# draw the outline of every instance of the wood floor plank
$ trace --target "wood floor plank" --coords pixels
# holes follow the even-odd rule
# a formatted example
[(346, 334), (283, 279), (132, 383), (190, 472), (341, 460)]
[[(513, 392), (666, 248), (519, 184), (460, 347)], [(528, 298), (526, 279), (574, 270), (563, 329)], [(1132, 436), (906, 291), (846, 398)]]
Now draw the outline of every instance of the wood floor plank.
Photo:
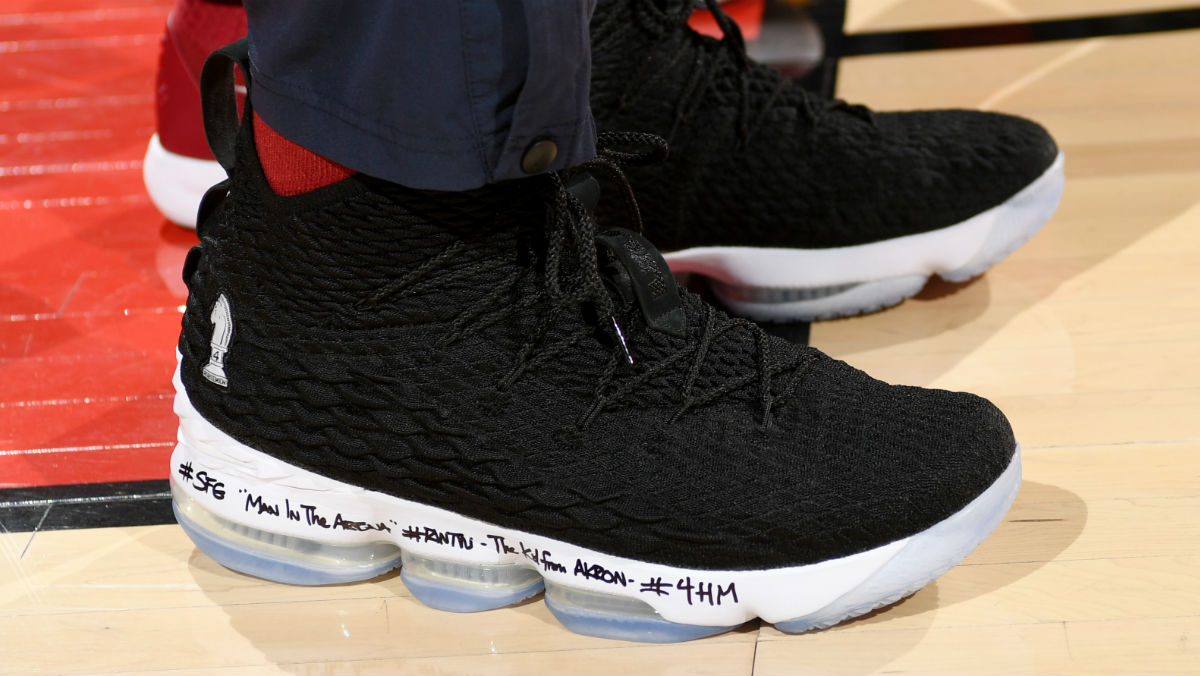
[[(173, 675), (212, 674), (254, 676), (260, 674), (291, 674), (321, 676), (353, 673), (358, 675), (427, 674), (477, 674), (514, 675), (539, 673), (588, 676), (604, 676), (619, 673), (678, 675), (714, 675), (751, 674), (754, 655), (754, 643), (734, 645), (702, 642), (661, 646), (641, 646), (617, 645), (611, 648), (527, 653), (498, 653), (479, 656), (463, 656), (286, 663), (207, 669), (189, 668), (168, 672)], [(119, 672), (125, 674), (155, 674), (163, 672)]]
[[(1157, 444), (1136, 443), (1087, 446), (1024, 449), (1025, 481), (1067, 489), (1086, 503), (1104, 500), (1119, 500), (1165, 498), (1200, 498), (1200, 439), (1185, 442)], [(1037, 496), (1027, 495), (1025, 500), (1037, 501)]]
[(1025, 673), (1060, 674), (1196, 674), (1200, 663), (1200, 647), (1192, 638), (1200, 628), (1200, 617), (1194, 616), (1145, 620), (1106, 620), (888, 631), (872, 632), (869, 636), (831, 633), (760, 642), (756, 655), (755, 674), (765, 676), (777, 674), (852, 674), (875, 673), (900, 674), (1002, 674)]
[(1199, 438), (1195, 416), (1200, 407), (1200, 392), (1195, 389), (1174, 389), (1165, 384), (1162, 389), (1149, 391), (989, 396), (1009, 417), (1021, 442), (1031, 447), (1192, 440)]
[[(93, 656), (85, 662), (54, 661), (54, 673), (107, 673), (133, 671), (162, 671), (184, 666), (197, 669), (253, 668), (266, 664), (290, 664), (369, 661), (402, 665), (405, 659), (456, 660), (469, 672), (472, 664), (496, 653), (515, 654), (602, 651), (620, 646), (644, 648), (642, 655), (650, 655), (656, 647), (582, 636), (568, 631), (556, 622), (540, 600), (486, 613), (455, 614), (431, 609), (410, 598), (370, 598), (133, 609), (0, 618), (0, 629), (8, 646), (45, 646), (63, 636), (71, 636), (73, 654)], [(707, 640), (734, 657), (723, 666), (749, 668), (757, 637), (757, 624)], [(48, 666), (45, 650), (7, 651), (4, 668), (11, 673), (36, 673)], [(667, 653), (678, 654), (678, 645), (660, 647)], [(526, 664), (538, 664), (538, 658), (529, 656)]]
[(0, 617), (9, 616), (163, 608), (200, 607), (214, 605), (356, 599), (410, 595), (395, 573), (367, 583), (318, 587), (285, 586), (229, 571), (199, 552), (177, 525), (161, 526), (57, 531), (37, 534), (21, 562), (21, 570), (37, 593), (6, 585), (0, 586)]
[(848, 32), (870, 32), (1022, 21), (1123, 13), (1164, 9), (1193, 7), (1194, 3), (1184, 0), (957, 0), (951, 2), (931, 2), (927, 0), (848, 0), (846, 28)]
[(975, 628), (984, 633), (993, 627), (1071, 622), (1156, 620), (1195, 616), (1200, 590), (1194, 583), (1194, 573), (1200, 557), (1144, 557), (1131, 559), (975, 565), (964, 564), (901, 603), (834, 628), (804, 636), (792, 636), (764, 626), (760, 641), (788, 641), (824, 637), (830, 640), (844, 640), (846, 634), (856, 634), (866, 645), (875, 634), (903, 631)]

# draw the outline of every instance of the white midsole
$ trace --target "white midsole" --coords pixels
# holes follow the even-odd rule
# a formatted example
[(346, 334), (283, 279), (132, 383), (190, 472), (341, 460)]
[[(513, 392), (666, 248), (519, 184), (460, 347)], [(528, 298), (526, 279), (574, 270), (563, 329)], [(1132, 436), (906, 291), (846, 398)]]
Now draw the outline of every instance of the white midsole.
[(956, 529), (995, 522), (997, 509), (1005, 509), (1020, 480), (1019, 452), (1008, 471), (966, 508), (927, 531), (862, 553), (808, 565), (761, 570), (703, 570), (664, 565), (605, 554), (540, 535), (494, 525), (439, 508), (360, 488), (302, 469), (244, 445), (207, 422), (191, 404), (176, 371), (174, 382), (177, 389), (174, 407), (181, 423), (170, 467), (172, 481), (201, 506), (225, 519), (255, 529), (338, 545), (387, 541), (417, 555), (468, 564), (491, 565), (519, 564), (534, 569), (547, 580), (566, 586), (645, 601), (668, 621), (704, 626), (732, 626), (759, 616), (769, 622), (789, 620), (820, 610), (865, 582), (909, 545), (946, 549), (948, 557), (962, 557), (963, 543), (942, 537), (921, 538), (956, 519)]
[(933, 231), (855, 246), (821, 249), (753, 247), (698, 247), (663, 254), (673, 272), (702, 274), (732, 285), (771, 288), (807, 288), (873, 281), (916, 274), (929, 275), (957, 270), (970, 264), (986, 245), (998, 241), (992, 232), (998, 228), (1012, 228), (1014, 237), (1027, 237), (1047, 220), (1062, 195), (1064, 158), (1061, 151), (1052, 165), (1037, 179), (1004, 203), (957, 224)]
[(195, 228), (199, 205), (207, 189), (227, 178), (224, 170), (216, 160), (199, 159), (182, 155), (165, 150), (156, 133), (149, 142), (143, 166), (143, 178), (148, 193), (158, 210), (171, 221), (184, 227)]

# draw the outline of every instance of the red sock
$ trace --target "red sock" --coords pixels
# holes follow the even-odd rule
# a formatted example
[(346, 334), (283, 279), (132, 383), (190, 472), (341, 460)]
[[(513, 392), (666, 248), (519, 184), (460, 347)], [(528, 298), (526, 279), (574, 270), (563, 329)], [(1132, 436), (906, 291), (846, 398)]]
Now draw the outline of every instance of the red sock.
[(332, 184), (347, 178), (356, 172), (317, 154), (285, 138), (271, 128), (254, 112), (253, 123), (256, 148), (263, 171), (271, 188), (280, 196), (294, 196)]

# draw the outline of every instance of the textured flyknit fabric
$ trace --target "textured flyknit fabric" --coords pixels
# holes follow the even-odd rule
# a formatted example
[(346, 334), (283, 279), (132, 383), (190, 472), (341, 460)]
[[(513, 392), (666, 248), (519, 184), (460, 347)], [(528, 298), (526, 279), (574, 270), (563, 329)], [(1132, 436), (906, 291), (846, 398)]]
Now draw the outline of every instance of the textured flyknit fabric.
[(1050, 168), (1057, 154), (1056, 144), (1038, 124), (1009, 115), (957, 110), (882, 113), (809, 94), (767, 66), (747, 60), (734, 26), (723, 41), (701, 36), (685, 25), (692, 3), (657, 0), (600, 0), (592, 25), (593, 59), (591, 101), (598, 129), (650, 132), (666, 137), (672, 152), (666, 166), (631, 169), (629, 176), (643, 206), (648, 235), (663, 251), (698, 246), (744, 246), (821, 248), (857, 245), (947, 227), (1003, 203)]
[[(460, 193), (422, 192), (360, 175), (296, 197), (279, 197), (269, 189), (254, 152), (253, 124), (241, 127), (229, 196), (199, 228), (201, 243), (185, 272), (190, 291), (180, 342), (182, 379), (190, 400), (205, 418), (243, 443), (297, 466), (362, 487), (620, 556), (705, 569), (749, 569), (804, 564), (863, 551), (924, 530), (963, 507), (1009, 466), (1016, 442), (999, 410), (973, 395), (887, 385), (821, 353), (768, 336), (749, 322), (729, 318), (680, 290), (681, 332), (653, 329), (619, 264), (594, 246), (594, 223), (553, 174)], [(222, 296), (232, 316), (222, 385), (201, 375), (215, 331), (209, 317)]]

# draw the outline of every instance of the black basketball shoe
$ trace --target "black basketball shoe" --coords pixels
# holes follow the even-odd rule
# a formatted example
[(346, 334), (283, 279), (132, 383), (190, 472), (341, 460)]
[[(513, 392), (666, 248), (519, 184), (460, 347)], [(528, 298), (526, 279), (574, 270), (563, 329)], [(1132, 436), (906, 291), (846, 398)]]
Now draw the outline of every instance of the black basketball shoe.
[[(175, 381), (180, 440), (171, 459), (171, 484), (178, 521), (201, 549), (231, 569), (290, 584), (327, 584), (369, 579), (403, 564), (401, 576), (418, 601), (451, 611), (476, 611), (513, 604), (545, 590), (548, 607), (570, 629), (588, 634), (648, 641), (682, 640), (717, 633), (759, 616), (790, 633), (830, 625), (910, 594), (961, 560), (999, 523), (1020, 485), (1020, 454), (1004, 415), (975, 395), (887, 385), (816, 351), (770, 337), (749, 321), (729, 318), (678, 287), (658, 251), (632, 229), (597, 230), (590, 212), (599, 188), (587, 170), (618, 174), (606, 154), (582, 169), (459, 193), (420, 192), (360, 175), (302, 195), (281, 198), (270, 190), (255, 154), (249, 103), (235, 143), (220, 136), (237, 122), (211, 124), (232, 178), (209, 193), (199, 219), (201, 244), (190, 253), (183, 273), (189, 288)], [(229, 65), (215, 56), (212, 73)]]
[(592, 106), (599, 128), (652, 132), (668, 139), (672, 155), (664, 166), (632, 169), (628, 176), (643, 205), (648, 237), (664, 252), (673, 270), (710, 276), (717, 295), (734, 311), (760, 320), (813, 319), (865, 312), (892, 305), (917, 292), (933, 273), (956, 282), (978, 275), (1034, 235), (1055, 210), (1063, 188), (1063, 156), (1044, 129), (1028, 120), (1001, 114), (956, 110), (874, 113), (865, 107), (816, 98), (771, 68), (746, 58), (740, 32), (713, 0), (707, 2), (726, 34), (720, 41), (697, 34), (685, 23), (695, 4), (690, 0), (600, 0), (592, 24), (593, 54)]

